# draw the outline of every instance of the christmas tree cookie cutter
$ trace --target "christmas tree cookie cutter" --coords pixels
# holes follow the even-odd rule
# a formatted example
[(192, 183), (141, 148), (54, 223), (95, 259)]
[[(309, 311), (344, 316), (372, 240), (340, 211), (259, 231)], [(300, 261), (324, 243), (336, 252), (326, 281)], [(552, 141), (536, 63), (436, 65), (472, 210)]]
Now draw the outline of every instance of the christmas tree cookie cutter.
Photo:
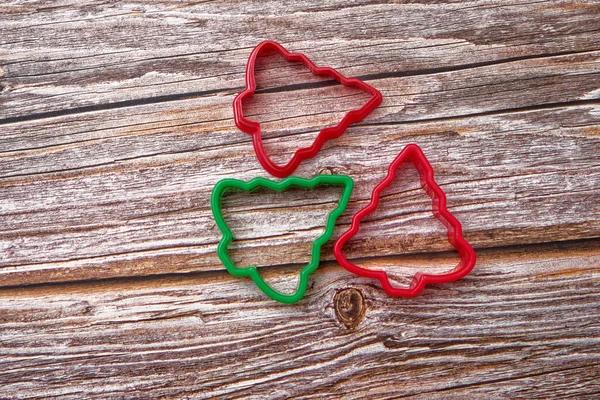
[[(251, 135), (255, 152), (260, 163), (267, 172), (274, 176), (282, 178), (290, 175), (295, 171), (302, 161), (314, 157), (326, 141), (341, 136), (350, 124), (361, 121), (377, 107), (382, 101), (382, 94), (373, 87), (356, 78), (347, 78), (333, 68), (316, 66), (313, 62), (304, 55), (299, 53), (291, 53), (278, 43), (268, 40), (258, 44), (251, 53), (246, 66), (246, 88), (236, 96), (233, 102), (234, 118), (235, 123), (239, 129)], [(269, 50), (273, 50), (280, 54), (285, 60), (299, 62), (306, 66), (314, 75), (329, 76), (341, 84), (348, 87), (355, 87), (368, 93), (372, 96), (361, 108), (349, 111), (335, 126), (325, 128), (320, 131), (312, 145), (296, 151), (290, 161), (284, 165), (279, 165), (272, 161), (267, 155), (263, 144), (260, 124), (244, 117), (242, 104), (243, 100), (250, 98), (256, 90), (255, 69), (256, 60), (259, 54)]]
[[(464, 239), (460, 222), (447, 210), (445, 194), (434, 179), (433, 168), (418, 145), (410, 144), (404, 148), (390, 165), (386, 177), (373, 189), (370, 203), (353, 216), (350, 228), (340, 236), (334, 245), (334, 254), (338, 262), (345, 268), (351, 272), (364, 277), (378, 279), (386, 292), (392, 296), (415, 297), (423, 290), (426, 284), (431, 283), (435, 284), (453, 282), (465, 276), (473, 269), (476, 259), (475, 252), (470, 244)], [(458, 252), (461, 260), (452, 272), (444, 274), (427, 274), (419, 272), (415, 274), (409, 288), (401, 288), (392, 286), (385, 271), (365, 269), (358, 266), (347, 260), (342, 251), (343, 247), (358, 231), (362, 219), (377, 208), (382, 191), (392, 183), (396, 176), (397, 168), (406, 161), (411, 162), (418, 170), (420, 177), (421, 185), (432, 199), (433, 211), (434, 216), (445, 225), (448, 231), (448, 241)]]
[[(211, 207), (215, 221), (223, 236), (217, 246), (217, 254), (229, 273), (235, 276), (249, 276), (264, 293), (274, 300), (284, 303), (295, 303), (303, 297), (307, 288), (309, 275), (316, 270), (319, 264), (322, 245), (330, 239), (333, 233), (336, 220), (344, 211), (348, 203), (354, 184), (353, 180), (349, 176), (341, 175), (317, 175), (310, 179), (295, 177), (290, 177), (278, 182), (258, 177), (247, 182), (230, 178), (223, 179), (216, 184), (212, 192), (211, 201)], [(274, 289), (263, 279), (255, 266), (237, 268), (228, 253), (228, 246), (234, 239), (234, 235), (224, 220), (221, 203), (225, 191), (233, 189), (249, 192), (259, 188), (264, 188), (280, 192), (284, 191), (293, 186), (308, 189), (313, 189), (318, 185), (342, 186), (342, 194), (336, 208), (328, 214), (324, 232), (313, 242), (310, 262), (301, 271), (297, 291), (292, 294), (283, 294)]]

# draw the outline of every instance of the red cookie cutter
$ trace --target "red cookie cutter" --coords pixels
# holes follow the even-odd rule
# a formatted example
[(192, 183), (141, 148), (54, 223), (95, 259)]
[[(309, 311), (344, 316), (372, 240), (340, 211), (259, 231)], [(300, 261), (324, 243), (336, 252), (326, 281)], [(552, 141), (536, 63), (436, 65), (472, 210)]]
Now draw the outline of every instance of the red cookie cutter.
[[(266, 171), (275, 176), (283, 178), (292, 174), (303, 160), (314, 157), (318, 152), (326, 140), (337, 138), (347, 129), (350, 124), (361, 121), (381, 103), (382, 99), (381, 93), (371, 86), (355, 78), (347, 78), (331, 67), (318, 67), (303, 54), (289, 52), (282, 46), (276, 42), (267, 40), (262, 42), (255, 47), (249, 57), (246, 69), (246, 89), (237, 95), (233, 101), (234, 119), (237, 126), (240, 130), (252, 135), (253, 145), (259, 161)], [(358, 88), (372, 95), (363, 107), (348, 112), (337, 125), (322, 129), (311, 146), (297, 150), (289, 162), (282, 166), (273, 162), (266, 153), (263, 145), (260, 124), (245, 118), (243, 114), (242, 102), (253, 95), (256, 89), (256, 85), (254, 72), (256, 59), (259, 54), (267, 50), (275, 50), (288, 61), (299, 61), (309, 69), (315, 75), (329, 76), (345, 86)]]
[[(462, 227), (459, 221), (447, 210), (445, 194), (435, 181), (432, 167), (419, 146), (415, 144), (408, 144), (399, 154), (389, 167), (387, 176), (373, 189), (370, 203), (353, 216), (350, 229), (340, 236), (334, 245), (334, 254), (339, 263), (345, 268), (351, 272), (361, 276), (378, 279), (387, 293), (393, 296), (414, 297), (418, 295), (427, 283), (446, 283), (455, 281), (465, 276), (473, 269), (476, 259), (475, 251), (462, 235)], [(412, 162), (419, 172), (421, 185), (432, 199), (433, 211), (434, 216), (448, 228), (448, 241), (459, 253), (461, 260), (451, 273), (433, 275), (417, 272), (408, 288), (398, 288), (392, 286), (385, 271), (365, 269), (357, 266), (346, 259), (342, 252), (343, 245), (358, 232), (361, 220), (378, 207), (381, 192), (391, 184), (396, 176), (396, 169), (407, 160)]]

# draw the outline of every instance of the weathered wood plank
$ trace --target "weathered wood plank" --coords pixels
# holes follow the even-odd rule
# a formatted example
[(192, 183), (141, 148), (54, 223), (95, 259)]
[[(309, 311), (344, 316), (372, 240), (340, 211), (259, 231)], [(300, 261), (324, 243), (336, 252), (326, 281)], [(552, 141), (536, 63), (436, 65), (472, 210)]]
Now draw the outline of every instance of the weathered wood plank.
[[(304, 300), (294, 306), (282, 305), (265, 298), (249, 280), (236, 279), (224, 273), (207, 273), (177, 277), (44, 286), (0, 291), (0, 397), (45, 398), (58, 395), (65, 398), (116, 397), (244, 397), (267, 393), (273, 398), (341, 395), (345, 398), (381, 398), (405, 396), (455, 398), (531, 398), (591, 396), (598, 391), (598, 366), (600, 362), (600, 245), (597, 240), (559, 245), (531, 246), (500, 250), (480, 250), (478, 265), (471, 275), (459, 282), (427, 288), (418, 299), (395, 299), (386, 296), (375, 283), (350, 275), (335, 265), (327, 265), (311, 278), (311, 289)], [(354, 328), (346, 329), (334, 310), (335, 293), (352, 287), (364, 296), (365, 317), (355, 322)], [(280, 286), (293, 286), (294, 268), (270, 268), (262, 271), (269, 280), (278, 281)]]
[[(567, 2), (556, 0), (535, 4), (510, 1), (494, 4), (484, 1), (445, 3), (386, 3), (366, 1), (350, 5), (335, 1), (301, 2), (293, 3), (277, 1), (259, 2), (250, 7), (214, 2), (191, 3), (177, 2), (148, 3), (131, 1), (107, 8), (100, 3), (89, 1), (74, 4), (62, 1), (0, 6), (2, 33), (0, 45), (8, 51), (0, 55), (0, 119), (31, 118), (49, 113), (67, 113), (84, 111), (83, 107), (111, 104), (115, 107), (138, 102), (157, 102), (215, 91), (231, 93), (242, 87), (245, 62), (251, 48), (262, 39), (279, 40), (295, 51), (304, 51), (319, 64), (330, 65), (351, 76), (422, 74), (440, 70), (462, 68), (524, 58), (592, 51), (600, 48), (600, 22), (597, 17), (600, 7), (596, 1)], [(356, 29), (357, 23), (366, 29)]]
[[(237, 131), (239, 144), (225, 144), (233, 133), (220, 130), (196, 134), (194, 126), (183, 127), (181, 134), (172, 135), (173, 128), (153, 128), (151, 123), (149, 132), (125, 134), (67, 146), (63, 156), (66, 164), (84, 154), (107, 162), (107, 166), (48, 174), (2, 178), (0, 195), (3, 218), (1, 241), (2, 282), (6, 285), (53, 281), (217, 269), (222, 268), (213, 250), (218, 238), (209, 208), (210, 191), (216, 181), (228, 175), (246, 179), (265, 175), (258, 164), (246, 135)], [(598, 237), (600, 230), (597, 196), (600, 179), (598, 153), (600, 146), (598, 105), (589, 105), (409, 124), (399, 124), (352, 128), (345, 136), (325, 147), (317, 159), (308, 162), (297, 171), (306, 177), (322, 170), (352, 175), (357, 183), (349, 209), (341, 219), (336, 235), (349, 223), (349, 218), (368, 198), (372, 187), (381, 179), (388, 164), (407, 142), (420, 143), (436, 169), (438, 181), (447, 192), (451, 209), (463, 223), (466, 236), (477, 248)], [(411, 191), (392, 197), (379, 216), (380, 224), (390, 228), (383, 237), (376, 233), (377, 224), (365, 225), (366, 243), (355, 256), (370, 256), (374, 249), (394, 254), (448, 250), (442, 232), (431, 221), (426, 201), (419, 191)], [(296, 262), (306, 256), (300, 245), (315, 237), (322, 226), (319, 221), (281, 214), (282, 227), (271, 226), (275, 238), (287, 229), (299, 232), (279, 238), (278, 246), (267, 252), (259, 243), (246, 242), (245, 246), (260, 249), (265, 264), (282, 262)], [(243, 237), (269, 237), (256, 214), (257, 203), (237, 208), (247, 218), (238, 233)], [(33, 150), (32, 166), (39, 169), (60, 159), (52, 148)], [(278, 139), (283, 149), (293, 149), (300, 134)], [(291, 197), (288, 204), (310, 204), (312, 197)], [(112, 163), (120, 153), (133, 159)], [(332, 260), (331, 253), (326, 249), (323, 258)], [(103, 120), (104, 112), (97, 114), (97, 121)], [(394, 187), (399, 194), (408, 188)], [(176, 102), (183, 110), (189, 106)], [(15, 161), (24, 159), (18, 153)]]
[[(364, 122), (369, 124), (410, 122), (420, 120), (449, 118), (574, 102), (597, 102), (600, 98), (600, 50), (574, 56), (560, 56), (531, 60), (523, 60), (497, 65), (427, 75), (377, 79), (369, 82), (385, 93), (383, 104)], [(221, 94), (169, 103), (152, 104), (94, 113), (85, 113), (24, 123), (6, 124), (0, 134), (0, 153), (56, 146), (89, 142), (93, 139), (106, 139), (116, 135), (139, 136), (147, 140), (129, 148), (136, 149), (150, 148), (153, 144), (146, 135), (156, 135), (155, 128), (170, 128), (175, 138), (180, 138), (182, 133), (214, 133), (206, 145), (247, 142), (248, 137), (238, 132), (233, 125), (231, 105), (233, 95)], [(328, 87), (259, 94), (248, 107), (248, 114), (265, 124), (266, 133), (276, 137), (284, 134), (310, 132), (335, 121), (348, 109), (362, 104), (359, 95), (333, 87)], [(30, 163), (19, 162), (14, 165), (1, 165), (2, 176), (39, 172), (28, 168)], [(285, 72), (259, 74), (259, 82), (266, 86), (290, 76), (294, 68), (280, 69)], [(61, 169), (65, 168), (65, 161), (76, 167), (85, 163), (86, 157), (73, 157), (63, 161), (61, 157), (52, 157), (62, 162)], [(37, 152), (19, 153), (24, 159)], [(46, 149), (55, 154), (60, 148)], [(302, 82), (315, 82), (304, 76)], [(131, 152), (121, 157), (136, 157)], [(319, 100), (330, 97), (336, 101)], [(43, 171), (53, 171), (48, 165)], [(91, 157), (92, 165), (99, 162)], [(298, 145), (307, 145), (301, 139)]]

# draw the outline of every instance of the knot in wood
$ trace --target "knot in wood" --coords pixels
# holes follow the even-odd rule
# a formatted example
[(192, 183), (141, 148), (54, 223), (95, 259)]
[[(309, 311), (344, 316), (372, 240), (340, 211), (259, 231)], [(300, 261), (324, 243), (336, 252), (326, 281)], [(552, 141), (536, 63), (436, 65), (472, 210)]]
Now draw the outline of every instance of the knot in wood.
[(363, 295), (359, 290), (352, 288), (344, 289), (337, 292), (334, 297), (334, 307), (336, 316), (339, 322), (347, 329), (354, 329), (360, 324), (365, 314), (366, 308)]
[(334, 172), (332, 168), (326, 167), (319, 170), (319, 174), (330, 175), (334, 174)]

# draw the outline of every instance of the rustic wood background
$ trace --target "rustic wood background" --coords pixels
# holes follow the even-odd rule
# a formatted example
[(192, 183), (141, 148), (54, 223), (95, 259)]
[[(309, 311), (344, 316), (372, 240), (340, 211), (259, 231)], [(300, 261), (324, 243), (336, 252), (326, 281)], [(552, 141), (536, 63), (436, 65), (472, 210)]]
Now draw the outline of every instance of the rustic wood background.
[[(242, 4), (232, 1), (22, 1), (0, 4), (0, 398), (227, 398), (231, 397), (280, 398), (599, 398), (600, 384), (600, 4), (597, 0), (485, 1), (256, 1)], [(397, 153), (408, 143), (419, 143), (435, 168), (437, 181), (448, 195), (450, 211), (462, 221), (466, 238), (476, 249), (479, 261), (471, 274), (459, 282), (428, 287), (417, 299), (389, 298), (375, 282), (351, 275), (334, 262), (330, 244), (324, 249), (322, 266), (312, 275), (307, 296), (296, 305), (279, 304), (265, 297), (250, 280), (230, 277), (214, 253), (219, 236), (209, 209), (210, 189), (221, 178), (267, 176), (256, 160), (249, 136), (235, 128), (230, 102), (244, 86), (245, 63), (252, 48), (263, 39), (273, 39), (321, 64), (366, 81), (384, 93), (382, 106), (299, 168), (295, 174), (308, 177), (320, 172), (350, 174), (357, 184), (348, 209), (338, 222), (334, 238), (347, 228), (352, 214), (361, 208)], [(239, 240), (232, 251), (240, 264), (256, 264), (275, 287), (290, 291), (329, 210), (340, 193), (329, 187), (306, 192), (233, 194), (226, 200), (227, 215)], [(417, 270), (446, 271), (458, 260), (445, 239), (443, 227), (432, 217), (426, 195), (418, 188), (415, 170), (406, 167), (381, 206), (348, 248), (349, 257), (362, 266), (387, 270), (400, 285)], [(311, 76), (303, 68), (266, 55), (256, 66), (260, 91), (247, 106), (248, 115), (264, 124), (267, 148), (277, 161), (288, 159), (296, 148), (311, 142), (319, 128), (335, 122), (347, 109), (362, 105), (363, 95)]]

